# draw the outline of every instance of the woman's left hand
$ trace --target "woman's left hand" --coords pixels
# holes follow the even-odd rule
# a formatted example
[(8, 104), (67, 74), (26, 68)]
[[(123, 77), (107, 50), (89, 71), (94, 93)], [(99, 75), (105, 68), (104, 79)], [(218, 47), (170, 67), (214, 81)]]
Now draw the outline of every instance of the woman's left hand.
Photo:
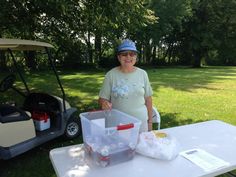
[(148, 131), (152, 131), (152, 126), (153, 126), (152, 122), (148, 122)]

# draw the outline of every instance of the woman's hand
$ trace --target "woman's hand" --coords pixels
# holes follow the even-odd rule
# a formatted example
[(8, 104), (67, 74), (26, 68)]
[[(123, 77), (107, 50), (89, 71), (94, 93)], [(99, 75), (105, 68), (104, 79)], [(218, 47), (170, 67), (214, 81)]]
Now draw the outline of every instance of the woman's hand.
[(146, 97), (145, 100), (145, 104), (147, 108), (148, 114), (148, 131), (151, 131), (152, 129), (152, 97), (150, 96), (148, 97)]
[(148, 131), (152, 131), (152, 126), (153, 126), (152, 122), (148, 122)]
[(100, 105), (103, 110), (108, 110), (112, 109), (112, 103), (107, 100), (103, 98), (99, 98), (99, 101), (98, 101)]

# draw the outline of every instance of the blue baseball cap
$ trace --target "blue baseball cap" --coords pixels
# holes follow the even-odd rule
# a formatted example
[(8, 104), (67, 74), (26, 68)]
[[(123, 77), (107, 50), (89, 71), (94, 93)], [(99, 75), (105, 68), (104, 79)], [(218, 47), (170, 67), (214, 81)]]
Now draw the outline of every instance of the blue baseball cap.
[(131, 40), (127, 39), (123, 41), (118, 47), (117, 51), (118, 53), (124, 51), (133, 51), (138, 53), (138, 49), (137, 51), (135, 43)]

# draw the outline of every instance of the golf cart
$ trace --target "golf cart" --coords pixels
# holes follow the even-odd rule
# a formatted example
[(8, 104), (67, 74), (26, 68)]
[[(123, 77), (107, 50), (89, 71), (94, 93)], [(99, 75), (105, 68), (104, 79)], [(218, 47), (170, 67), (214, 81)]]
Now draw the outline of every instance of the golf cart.
[[(10, 73), (0, 81), (0, 96), (6, 94), (9, 89), (13, 89), (16, 93), (21, 95), (24, 103), (10, 104), (6, 102), (0, 104), (0, 159), (9, 159), (25, 152), (33, 148), (62, 135), (70, 139), (74, 138), (81, 135), (81, 126), (79, 117), (76, 108), (71, 107), (69, 103), (65, 99), (65, 93), (62, 85), (54, 65), (49, 49), (54, 47), (52, 45), (47, 43), (27, 40), (11, 39), (0, 39), (0, 49), (10, 54), (10, 58), (14, 66), (14, 72), (10, 74)], [(17, 63), (16, 57), (12, 54), (16, 51), (37, 51), (42, 50), (46, 51), (49, 63), (52, 69), (59, 86), (61, 94), (61, 98), (44, 92), (34, 92), (30, 90), (22, 72)], [(16, 77), (23, 82), (25, 92), (15, 86)], [(2, 102), (1, 98), (0, 102)]]

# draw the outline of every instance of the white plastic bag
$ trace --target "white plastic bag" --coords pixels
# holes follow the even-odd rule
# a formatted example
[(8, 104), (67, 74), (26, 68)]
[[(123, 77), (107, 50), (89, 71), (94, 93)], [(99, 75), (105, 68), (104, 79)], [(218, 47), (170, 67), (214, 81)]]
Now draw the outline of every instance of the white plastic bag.
[(136, 152), (142, 155), (158, 159), (163, 160), (173, 160), (178, 155), (179, 151), (179, 144), (177, 140), (173, 137), (168, 134), (158, 131), (151, 131), (149, 132), (142, 132), (139, 137), (139, 141), (136, 147)]

